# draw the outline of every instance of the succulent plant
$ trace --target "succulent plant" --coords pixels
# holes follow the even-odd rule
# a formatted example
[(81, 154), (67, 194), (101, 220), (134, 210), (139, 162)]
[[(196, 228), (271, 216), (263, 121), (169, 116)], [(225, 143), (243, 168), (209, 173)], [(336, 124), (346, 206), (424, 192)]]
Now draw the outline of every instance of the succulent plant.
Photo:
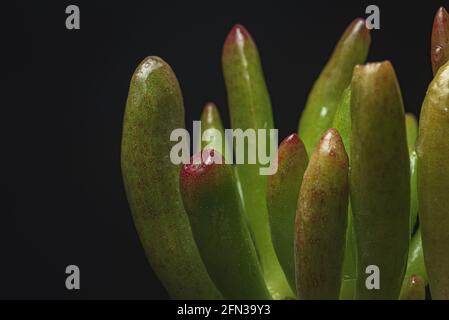
[[(153, 269), (173, 299), (399, 299), (408, 300), (425, 299), (428, 284), (432, 299), (449, 299), (449, 139), (449, 14), (441, 7), (435, 15), (431, 38), (431, 63), (434, 76), (424, 100), (419, 121), (405, 110), (393, 65), (388, 61), (365, 64), (371, 40), (369, 31), (363, 19), (356, 19), (346, 29), (310, 92), (299, 123), (298, 134), (293, 133), (277, 146), (268, 138), (269, 130), (275, 128), (270, 97), (265, 81), (261, 60), (254, 39), (242, 25), (233, 26), (224, 44), (222, 62), (232, 129), (261, 129), (270, 150), (276, 150), (275, 162), (277, 171), (268, 176), (260, 174), (261, 162), (229, 164), (228, 142), (217, 106), (211, 102), (206, 105), (201, 116), (201, 151), (182, 164), (174, 164), (170, 158), (173, 130), (184, 128), (184, 110), (182, 94), (175, 74), (167, 63), (158, 57), (149, 57), (143, 60), (132, 76), (124, 118), (121, 157), (123, 179), (133, 218), (144, 250)], [(368, 286), (368, 277), (377, 270), (380, 274), (380, 286)], [(259, 145), (248, 139), (244, 145), (260, 152)]]

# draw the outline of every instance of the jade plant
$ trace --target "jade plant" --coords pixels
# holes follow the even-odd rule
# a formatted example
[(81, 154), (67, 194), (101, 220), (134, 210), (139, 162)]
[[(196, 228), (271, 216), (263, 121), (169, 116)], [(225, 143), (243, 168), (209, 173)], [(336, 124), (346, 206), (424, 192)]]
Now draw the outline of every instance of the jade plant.
[[(269, 129), (275, 129), (271, 103), (257, 47), (249, 32), (241, 25), (234, 26), (225, 40), (222, 56), (222, 63), (232, 129), (254, 129), (266, 134), (267, 149), (275, 150), (276, 171), (270, 175), (260, 174), (261, 161), (230, 164), (230, 148), (217, 106), (208, 102), (201, 115), (201, 132), (198, 143), (201, 151), (179, 163), (174, 163), (170, 156), (174, 142), (171, 134), (184, 126), (184, 107), (180, 87), (172, 68), (159, 57), (150, 56), (142, 61), (132, 76), (124, 118), (121, 154), (122, 173), (127, 196), (138, 234), (151, 266), (173, 299), (401, 299), (406, 300), (425, 299), (427, 286), (433, 299), (449, 299), (449, 61), (449, 14), (441, 7), (435, 15), (431, 38), (431, 64), (434, 76), (423, 102), (419, 123), (414, 115), (405, 112), (400, 89), (393, 65), (388, 61), (366, 63), (371, 40), (364, 19), (356, 19), (347, 27), (311, 90), (299, 122), (298, 132), (290, 135), (277, 146), (268, 137)], [(260, 146), (248, 139), (244, 146), (256, 149), (260, 153)]]

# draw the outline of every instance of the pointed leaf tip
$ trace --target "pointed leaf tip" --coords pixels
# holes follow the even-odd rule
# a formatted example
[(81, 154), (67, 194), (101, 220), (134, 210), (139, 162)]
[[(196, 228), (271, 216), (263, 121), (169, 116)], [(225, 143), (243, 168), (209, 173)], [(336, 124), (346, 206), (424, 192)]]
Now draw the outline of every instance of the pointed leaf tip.
[(210, 102), (207, 102), (204, 108), (205, 112), (207, 110), (209, 112), (216, 111), (217, 109), (216, 103), (208, 101)]
[(247, 29), (242, 25), (241, 24), (237, 24), (233, 26), (233, 27), (227, 36), (227, 37), (224, 44), (224, 49), (223, 53), (226, 53), (230, 48), (234, 48), (235, 46), (242, 47), (249, 45), (255, 45), (254, 41)]
[(342, 37), (344, 41), (348, 38), (352, 36), (359, 36), (363, 39), (368, 43), (370, 43), (371, 39), (370, 32), (366, 25), (366, 21), (364, 19), (360, 18), (356, 18), (349, 24), (344, 33)]
[(217, 163), (217, 159), (221, 159), (221, 163), (222, 165), (224, 162), (223, 157), (219, 152), (215, 150), (206, 149), (192, 156), (189, 163), (183, 165), (180, 174), (180, 182), (181, 186), (186, 187), (191, 184), (196, 184), (202, 182), (208, 181), (211, 174), (214, 170), (220, 163)]
[(221, 128), (221, 118), (219, 113), (218, 108), (215, 103), (211, 102), (208, 102), (204, 107), (201, 116), (201, 120), (204, 126), (204, 122), (211, 123), (218, 121)]
[(433, 24), (431, 40), (431, 59), (433, 74), (435, 75), (440, 67), (449, 59), (449, 15), (444, 7), (440, 7), (435, 15)]
[(293, 133), (284, 139), (280, 144), (278, 150), (278, 154), (279, 162), (281, 162), (283, 158), (290, 157), (295, 157), (302, 154), (306, 156), (306, 151), (303, 142), (299, 137), (297, 133)]
[(289, 144), (296, 144), (300, 143), (300, 140), (297, 134), (295, 133), (294, 133), (290, 135), (281, 142), (281, 146), (283, 144), (291, 145)]
[(338, 131), (333, 128), (329, 128), (322, 136), (320, 140), (319, 146), (320, 152), (334, 158), (343, 151), (344, 156), (343, 159), (346, 163), (348, 161), (346, 153), (343, 144), (342, 139)]

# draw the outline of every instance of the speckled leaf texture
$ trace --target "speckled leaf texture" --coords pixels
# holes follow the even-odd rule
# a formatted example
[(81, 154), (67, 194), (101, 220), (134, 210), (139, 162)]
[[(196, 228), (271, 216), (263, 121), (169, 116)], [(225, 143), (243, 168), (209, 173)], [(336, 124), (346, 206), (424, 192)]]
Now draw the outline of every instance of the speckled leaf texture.
[(137, 231), (146, 254), (155, 272), (173, 299), (220, 299), (221, 295), (210, 278), (199, 254), (198, 249), (194, 241), (188, 219), (183, 206), (179, 189), (179, 165), (174, 165), (170, 159), (170, 151), (173, 144), (170, 140), (172, 130), (184, 127), (184, 113), (183, 100), (177, 79), (169, 65), (157, 57), (147, 57), (138, 66), (132, 77), (125, 111), (121, 151), (121, 159), (122, 173), (127, 196)]

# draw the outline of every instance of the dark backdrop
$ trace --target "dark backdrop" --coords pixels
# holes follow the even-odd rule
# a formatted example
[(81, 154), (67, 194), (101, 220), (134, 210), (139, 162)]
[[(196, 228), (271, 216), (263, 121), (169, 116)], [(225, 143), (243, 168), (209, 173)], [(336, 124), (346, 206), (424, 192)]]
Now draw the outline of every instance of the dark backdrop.
[[(240, 23), (246, 26), (257, 42), (272, 100), (274, 116), (282, 138), (295, 131), (307, 94), (345, 27), (357, 16), (364, 16), (367, 4), (379, 4), (381, 13), (381, 29), (372, 31), (372, 44), (369, 61), (390, 59), (396, 68), (407, 110), (417, 114), (431, 76), (429, 53), (430, 32), (434, 14), (443, 1), (393, 1), (389, 3), (346, 1), (276, 1), (271, 3), (235, 1), (184, 1), (180, 3), (148, 0), (140, 2), (86, 1), (25, 3), (2, 9), (2, 20), (5, 24), (2, 51), (10, 56), (3, 60), (3, 77), (9, 85), (4, 87), (2, 103), (3, 157), (3, 184), (6, 190), (0, 217), (0, 298), (167, 298), (166, 293), (147, 262), (135, 231), (125, 196), (120, 170), (120, 143), (122, 119), (129, 81), (135, 67), (146, 55), (159, 55), (171, 64), (179, 79), (185, 100), (187, 127), (191, 128), (192, 120), (197, 119), (205, 101), (216, 101), (229, 128), (225, 91), (220, 64), (222, 44), (233, 24)], [(76, 3), (81, 9), (81, 31), (65, 30), (65, 6)], [(65, 290), (65, 266), (75, 264), (81, 268), (81, 291)]]

